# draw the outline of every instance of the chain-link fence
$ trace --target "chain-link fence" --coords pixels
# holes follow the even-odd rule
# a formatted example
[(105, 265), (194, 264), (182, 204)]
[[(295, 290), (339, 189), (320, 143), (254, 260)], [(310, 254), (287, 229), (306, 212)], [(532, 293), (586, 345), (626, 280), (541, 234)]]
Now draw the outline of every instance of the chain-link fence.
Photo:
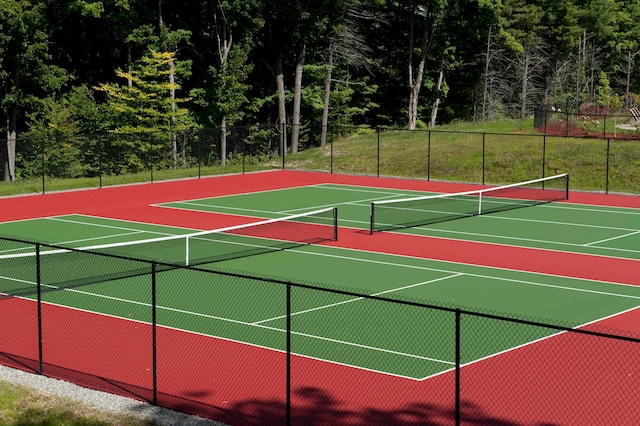
[(54, 377), (234, 425), (368, 425), (375, 424), (412, 425), (637, 424), (640, 414), (640, 337), (627, 332), (601, 329), (596, 325), (554, 324), (528, 318), (517, 318), (406, 299), (362, 294), (351, 290), (222, 270), (214, 266), (188, 267), (83, 250), (0, 237), (0, 325), (0, 364)]
[(509, 134), (434, 130), (406, 130), (386, 128), (329, 127), (325, 129), (304, 126), (294, 148), (289, 136), (292, 128), (283, 126), (258, 125), (217, 129), (202, 129), (168, 133), (122, 134), (115, 133), (64, 138), (58, 136), (21, 138), (16, 145), (15, 192), (44, 192), (59, 189), (97, 187), (127, 183), (239, 173), (273, 169), (311, 170), (328, 172), (487, 184), (505, 184), (564, 173), (572, 175), (572, 189), (610, 193), (640, 193), (640, 181), (630, 167), (640, 162), (640, 134), (635, 128), (615, 133), (614, 119), (609, 116), (601, 118), (605, 131), (581, 132), (567, 131), (567, 123), (581, 120), (577, 114), (544, 109), (539, 111), (540, 133)]

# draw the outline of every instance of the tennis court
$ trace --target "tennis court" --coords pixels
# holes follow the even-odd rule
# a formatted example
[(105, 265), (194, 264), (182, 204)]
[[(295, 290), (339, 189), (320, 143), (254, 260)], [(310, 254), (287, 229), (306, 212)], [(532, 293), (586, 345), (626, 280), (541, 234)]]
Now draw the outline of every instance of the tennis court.
[[(286, 250), (278, 250), (203, 265), (207, 268), (240, 271), (297, 282), (316, 283), (336, 288), (347, 287), (366, 294), (386, 296), (529, 318), (539, 318), (574, 327), (582, 326), (640, 306), (640, 287), (615, 283), (600, 282), (404, 257), (318, 245), (306, 245)], [(452, 340), (451, 328), (442, 325), (453, 318), (445, 311), (434, 327), (432, 316), (419, 323), (411, 310), (407, 310), (408, 317), (383, 318), (386, 326), (397, 331), (392, 335), (367, 335), (372, 323), (381, 319), (375, 305), (362, 299), (330, 294), (309, 298), (298, 305), (294, 331), (300, 338), (309, 339), (309, 352), (299, 354), (414, 379), (422, 379), (452, 368), (454, 353), (427, 352), (410, 337), (414, 327), (420, 329), (437, 348), (451, 347), (440, 340)], [(161, 274), (159, 293), (163, 295), (160, 325), (282, 350), (280, 335), (285, 331), (282, 298), (271, 288), (256, 292), (259, 287), (249, 282), (247, 291), (231, 286), (216, 285), (205, 280), (190, 280), (190, 270), (178, 269)], [(70, 246), (131, 242), (134, 237), (142, 241), (159, 236), (184, 235), (187, 230), (85, 216), (71, 215), (0, 224), (0, 233), (34, 237), (53, 242), (65, 235), (69, 239), (56, 241)], [(78, 282), (68, 271), (58, 271), (60, 260), (45, 251), (43, 269), (53, 264), (57, 269), (44, 277), (44, 284), (61, 289), (45, 296), (49, 302), (115, 316), (126, 310), (130, 319), (144, 321), (148, 314), (148, 296), (141, 290), (147, 277), (114, 279), (64, 290), (67, 281)], [(489, 345), (474, 345), (477, 351), (467, 353), (463, 362), (469, 363), (544, 337), (544, 331), (522, 326), (522, 332)], [(179, 244), (154, 253), (170, 262), (183, 257), (183, 245)], [(234, 306), (211, 307), (212, 301), (228, 300), (234, 292), (244, 294), (241, 311)], [(20, 290), (29, 293), (23, 274), (18, 271), (14, 276), (3, 276), (2, 288), (12, 288), (16, 275), (20, 277)], [(365, 320), (362, 328), (341, 326), (354, 311)], [(473, 338), (481, 342), (490, 340), (491, 329), (475, 329)], [(11, 260), (15, 249), (6, 249), (4, 261)], [(92, 269), (95, 275), (96, 265), (77, 265), (81, 269)], [(22, 261), (18, 267), (8, 267), (5, 272), (24, 268)], [(200, 319), (213, 313), (216, 317), (204, 322)], [(71, 262), (76, 262), (82, 257), (73, 255)], [(185, 282), (185, 286), (176, 286), (175, 282)], [(335, 350), (336, 345), (345, 347), (340, 351)], [(256, 245), (252, 238), (247, 244)], [(126, 249), (139, 247), (124, 245)]]
[[(421, 226), (420, 215), (415, 220), (417, 225), (390, 230), (411, 234), (535, 248), (636, 259), (640, 259), (640, 211), (636, 209), (561, 203), (551, 203), (524, 208), (519, 208), (468, 217), (463, 220), (452, 220), (447, 216), (440, 221)], [(339, 206), (341, 226), (370, 229), (369, 216), (372, 202), (388, 201), (435, 194), (368, 187), (327, 184), (278, 190), (257, 194), (245, 194), (161, 204), (165, 207), (261, 217), (274, 217), (334, 205)], [(398, 210), (394, 208), (389, 215), (398, 215)]]
[[(134, 209), (105, 209), (102, 216), (95, 209), (0, 222), (0, 234), (69, 247), (164, 261), (157, 275), (157, 325), (170, 330), (279, 354), (291, 347), (296, 357), (367, 374), (373, 388), (389, 387), (389, 379), (421, 384), (443, 379), (460, 362), (465, 366), (487, 365), (508, 355), (531, 357), (536, 348), (567, 336), (555, 329), (517, 322), (501, 324), (497, 334), (495, 318), (479, 317), (458, 329), (465, 347), (456, 361), (456, 309), (548, 323), (564, 327), (587, 328), (636, 314), (640, 305), (640, 289), (634, 276), (626, 280), (592, 278), (474, 264), (419, 255), (423, 246), (437, 244), (440, 237), (463, 243), (492, 243), (513, 248), (553, 250), (557, 254), (586, 254), (634, 265), (640, 254), (640, 209), (557, 202), (420, 225), (402, 226), (389, 232), (371, 232), (371, 202), (412, 199), (430, 192), (421, 190), (332, 182), (299, 184), (243, 192), (237, 187), (215, 196), (181, 196), (139, 198)], [(83, 263), (84, 252), (58, 252), (52, 248), (40, 252), (44, 302), (54, 307), (140, 324), (151, 323), (148, 266), (127, 261), (120, 271), (113, 259)], [(0, 247), (0, 291), (27, 301), (36, 299), (33, 247), (4, 241)], [(203, 249), (195, 244), (205, 229), (222, 229), (234, 238), (207, 242)], [(387, 306), (357, 294), (411, 303)], [(282, 283), (302, 283), (288, 300)], [(389, 243), (394, 241), (399, 247), (409, 244), (412, 255), (400, 255)], [(228, 226), (231, 222), (253, 223), (254, 227)], [(445, 309), (422, 309), (414, 304), (424, 304)], [(256, 231), (263, 224), (270, 226), (267, 234)], [(183, 265), (220, 273), (206, 274)], [(283, 339), (289, 329), (291, 342)]]

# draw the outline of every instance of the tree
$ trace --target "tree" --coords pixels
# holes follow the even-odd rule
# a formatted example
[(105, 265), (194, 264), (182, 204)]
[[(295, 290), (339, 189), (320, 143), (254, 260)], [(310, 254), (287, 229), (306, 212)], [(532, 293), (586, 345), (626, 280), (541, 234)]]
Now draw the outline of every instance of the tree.
[(160, 130), (169, 130), (176, 127), (184, 127), (186, 123), (180, 124), (180, 120), (174, 125), (174, 118), (186, 117), (189, 111), (185, 108), (174, 107), (174, 104), (187, 102), (190, 98), (174, 98), (171, 93), (181, 87), (177, 84), (169, 81), (168, 76), (174, 72), (170, 64), (175, 62), (175, 54), (171, 52), (158, 52), (150, 50), (148, 55), (144, 56), (139, 63), (130, 73), (117, 69), (116, 76), (132, 81), (132, 87), (106, 83), (93, 87), (97, 90), (106, 93), (109, 99), (109, 107), (114, 116), (112, 124), (114, 131), (124, 133), (154, 132)]
[(348, 67), (352, 67), (357, 70), (363, 68), (370, 71), (367, 61), (372, 50), (367, 44), (362, 34), (358, 30), (360, 21), (372, 21), (377, 19), (365, 9), (362, 0), (353, 0), (345, 3), (346, 10), (332, 23), (332, 27), (328, 42), (326, 58), (326, 73), (324, 85), (323, 108), (321, 123), (321, 133), (320, 146), (326, 146), (329, 115), (329, 111), (334, 68), (336, 62), (342, 62)]
[(510, 47), (505, 53), (510, 57), (502, 62), (502, 72), (505, 81), (498, 84), (503, 88), (519, 88), (519, 90), (503, 90), (503, 97), (506, 107), (512, 110), (511, 117), (524, 117), (531, 94), (537, 90), (534, 86), (534, 76), (537, 76), (539, 71), (538, 66), (542, 58), (539, 53), (542, 43), (541, 33), (542, 29), (543, 10), (541, 6), (530, 3), (526, 0), (504, 0), (504, 31), (509, 35)]
[(638, 41), (640, 38), (640, 2), (624, 2), (619, 13), (619, 21), (618, 30), (613, 37), (613, 43), (617, 57), (615, 64), (618, 71), (618, 84), (624, 97), (624, 104), (625, 108), (629, 108), (633, 106), (632, 93), (632, 87), (637, 85), (638, 79), (634, 71), (637, 67), (640, 56), (640, 45)]
[(45, 98), (30, 112), (26, 113), (27, 123), (29, 130), (22, 133), (21, 141), (22, 147), (20, 154), (21, 166), (20, 177), (39, 176), (43, 173), (48, 176), (72, 178), (84, 176), (98, 171), (91, 169), (91, 164), (96, 162), (94, 157), (96, 153), (95, 138), (89, 138), (78, 136), (84, 133), (89, 133), (97, 129), (97, 122), (96, 105), (89, 90), (86, 86), (80, 86), (59, 96)]
[[(439, 31), (444, 17), (446, 4), (444, 1), (435, 1), (428, 6), (415, 0), (411, 3), (411, 15), (409, 35), (408, 79), (409, 91), (408, 122), (408, 126), (409, 130), (415, 130), (418, 117), (418, 107), (420, 91), (423, 85), (423, 81), (427, 57), (434, 42), (435, 34)], [(421, 44), (419, 48), (414, 48), (415, 34), (417, 31), (419, 34), (417, 41)], [(414, 64), (414, 52), (417, 57), (416, 62), (418, 63)]]
[(46, 20), (46, 2), (32, 3), (26, 0), (8, 0), (0, 4), (0, 76), (0, 89), (2, 93), (1, 107), (6, 125), (6, 142), (0, 146), (0, 171), (4, 181), (14, 181), (16, 177), (15, 161), (19, 114), (61, 88), (68, 81), (65, 70), (51, 63), (51, 56), (49, 52), (49, 33)]
[(222, 166), (226, 165), (227, 140), (227, 127), (236, 124), (246, 115), (243, 109), (248, 103), (247, 92), (250, 87), (247, 80), (253, 68), (252, 64), (248, 62), (253, 43), (252, 36), (263, 24), (263, 20), (253, 17), (259, 11), (258, 4), (253, 1), (228, 1), (216, 0), (213, 15), (215, 44), (217, 55), (217, 63), (209, 68), (209, 74), (210, 80), (205, 81), (206, 85), (192, 92), (201, 105), (208, 107), (208, 115), (212, 122), (220, 125), (221, 131), (220, 161)]
[[(148, 55), (143, 57), (130, 73), (117, 69), (116, 76), (132, 82), (131, 86), (108, 83), (104, 83), (93, 88), (106, 94), (108, 99), (107, 106), (112, 118), (110, 123), (112, 131), (118, 133), (141, 134), (139, 142), (122, 142), (120, 148), (124, 151), (123, 156), (130, 156), (134, 165), (138, 167), (143, 165), (139, 157), (140, 153), (146, 153), (151, 156), (157, 148), (156, 143), (148, 140), (153, 134), (164, 135), (172, 135), (173, 131), (192, 127), (193, 123), (186, 108), (181, 108), (179, 104), (187, 102), (190, 98), (176, 98), (171, 94), (180, 88), (178, 84), (170, 82), (168, 77), (175, 71), (171, 65), (176, 60), (174, 52), (158, 52), (150, 50)], [(174, 155), (173, 162), (174, 168), (176, 160)]]

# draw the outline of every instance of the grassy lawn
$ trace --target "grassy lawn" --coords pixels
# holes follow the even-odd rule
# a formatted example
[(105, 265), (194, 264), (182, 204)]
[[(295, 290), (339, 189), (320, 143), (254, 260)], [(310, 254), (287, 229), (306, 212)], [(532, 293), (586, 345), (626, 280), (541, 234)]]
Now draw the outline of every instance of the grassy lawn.
[(120, 415), (103, 412), (86, 404), (47, 394), (42, 394), (28, 387), (15, 385), (0, 381), (0, 424), (10, 426), (40, 425), (45, 426), (121, 426), (152, 426), (154, 422), (140, 419), (131, 415)]

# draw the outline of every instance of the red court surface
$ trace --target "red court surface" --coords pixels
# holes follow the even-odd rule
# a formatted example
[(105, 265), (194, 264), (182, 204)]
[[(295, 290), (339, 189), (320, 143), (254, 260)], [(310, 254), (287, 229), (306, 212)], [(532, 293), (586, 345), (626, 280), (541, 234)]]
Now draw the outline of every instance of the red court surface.
[[(640, 424), (640, 345), (627, 342), (608, 342), (604, 353), (582, 350), (594, 345), (594, 337), (566, 333), (465, 366), (462, 371), (462, 425)], [(286, 379), (286, 358), (284, 353), (165, 328), (158, 328), (158, 404), (235, 425), (284, 425)], [(7, 198), (0, 198), (0, 222), (75, 213), (198, 229), (212, 229), (258, 220), (254, 218), (188, 211), (180, 212), (151, 206), (158, 203), (324, 183), (332, 183), (439, 192), (457, 192), (481, 187), (471, 185), (293, 171), (267, 172)], [(454, 374), (446, 373), (420, 382), (296, 356), (291, 359), (292, 419), (293, 425), (443, 425), (454, 424)], [(45, 374), (103, 390), (151, 401), (151, 329), (150, 325), (46, 304), (43, 310), (43, 350)], [(590, 279), (640, 285), (639, 261), (390, 233), (370, 235), (358, 230), (341, 229), (339, 241), (330, 244), (349, 248)], [(19, 318), (35, 318), (35, 303), (17, 298), (0, 299), (0, 322), (12, 325), (0, 329), (0, 363), (29, 371), (38, 371), (37, 324)], [(581, 193), (570, 195), (572, 203), (640, 208), (640, 197)], [(596, 324), (598, 328), (611, 328), (637, 336), (640, 331), (640, 307)]]

